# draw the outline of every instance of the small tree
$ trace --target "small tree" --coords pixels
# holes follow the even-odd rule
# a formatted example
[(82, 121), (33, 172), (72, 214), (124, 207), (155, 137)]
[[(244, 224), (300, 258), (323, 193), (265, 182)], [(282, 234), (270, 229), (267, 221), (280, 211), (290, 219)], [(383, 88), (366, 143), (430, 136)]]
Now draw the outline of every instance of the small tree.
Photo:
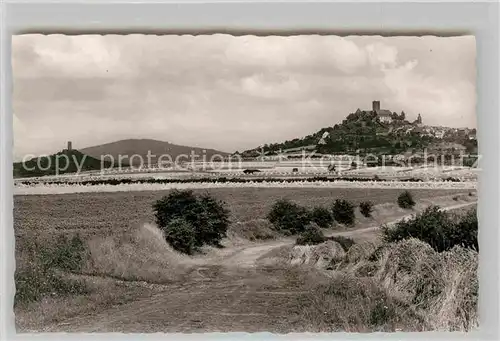
[(311, 218), (310, 212), (304, 207), (285, 199), (281, 199), (275, 202), (267, 216), (267, 218), (273, 225), (276, 230), (283, 232), (286, 234), (295, 234), (303, 232), (306, 225), (310, 222)]
[(336, 199), (332, 207), (332, 211), (334, 220), (341, 224), (350, 225), (354, 224), (355, 218), (354, 205), (348, 201), (343, 199)]
[(297, 239), (296, 244), (299, 245), (314, 245), (318, 244), (323, 243), (326, 239), (321, 229), (317, 224), (313, 223), (311, 223), (306, 226), (304, 231), (301, 233)]
[(399, 207), (406, 209), (410, 209), (414, 207), (416, 203), (415, 202), (412, 195), (409, 191), (404, 191), (404, 192), (400, 194), (397, 200)]
[(366, 202), (361, 202), (359, 206), (361, 214), (366, 217), (371, 217), (371, 213), (373, 212), (373, 203), (369, 201), (364, 201)]
[(165, 196), (156, 202), (153, 206), (157, 225), (161, 228), (165, 228), (171, 220), (181, 217), (188, 221), (192, 222), (197, 219), (196, 215), (199, 208), (199, 204), (197, 198), (191, 190), (174, 190), (168, 194), (170, 195)]
[(194, 227), (188, 222), (182, 218), (175, 218), (169, 222), (165, 230), (165, 238), (168, 243), (172, 246), (172, 248), (180, 252), (188, 254), (193, 254), (196, 249), (196, 233)]
[(219, 246), (220, 242), (226, 235), (227, 229), (229, 225), (229, 212), (226, 208), (224, 203), (219, 201), (207, 194), (205, 194), (199, 197), (200, 212), (199, 215), (204, 221), (199, 225), (201, 234), (200, 238), (208, 244)]
[(333, 218), (331, 213), (327, 208), (320, 206), (315, 206), (311, 213), (311, 221), (315, 223), (321, 228), (326, 228), (330, 227), (333, 222)]
[(164, 230), (166, 236), (169, 235), (170, 222), (176, 219), (181, 219), (193, 226), (194, 230), (195, 238), (194, 242), (196, 247), (200, 247), (205, 244), (219, 246), (221, 239), (225, 237), (229, 223), (229, 213), (224, 202), (219, 201), (207, 194), (197, 196), (190, 190), (174, 190), (168, 195), (157, 201), (153, 206), (157, 225)]

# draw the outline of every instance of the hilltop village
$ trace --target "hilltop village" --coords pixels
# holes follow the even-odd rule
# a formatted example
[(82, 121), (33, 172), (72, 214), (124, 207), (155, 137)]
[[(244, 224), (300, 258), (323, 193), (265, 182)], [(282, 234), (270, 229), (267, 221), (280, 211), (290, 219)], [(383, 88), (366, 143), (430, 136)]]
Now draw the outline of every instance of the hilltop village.
[(425, 150), (436, 155), (450, 156), (476, 154), (477, 148), (476, 129), (463, 128), (465, 129), (426, 125), (420, 112), (415, 120), (409, 121), (404, 110), (400, 114), (381, 108), (381, 101), (373, 101), (371, 110), (362, 110), (358, 108), (355, 112), (349, 114), (342, 122), (331, 127), (322, 128), (314, 134), (280, 143), (266, 144), (237, 154), (245, 159), (275, 160), (279, 158), (291, 159), (303, 157), (304, 153), (314, 154), (313, 158), (328, 155), (350, 155), (357, 154), (364, 155), (368, 154), (392, 156), (401, 154), (406, 155), (420, 153)]

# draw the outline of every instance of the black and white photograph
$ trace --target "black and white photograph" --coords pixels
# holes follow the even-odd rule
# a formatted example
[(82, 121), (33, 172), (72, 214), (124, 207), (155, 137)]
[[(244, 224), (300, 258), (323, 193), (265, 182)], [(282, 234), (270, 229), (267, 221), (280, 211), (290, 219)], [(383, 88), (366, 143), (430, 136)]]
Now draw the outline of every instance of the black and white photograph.
[(168, 34), (29, 34), (12, 35), (12, 80), (15, 273), (14, 313), (17, 332), (153, 333), (268, 332), (273, 334), (335, 332), (362, 333), (389, 332), (468, 332), (478, 329), (478, 178), (480, 174), (476, 106), (476, 40), (473, 35), (431, 36), (298, 34), (294, 35)]

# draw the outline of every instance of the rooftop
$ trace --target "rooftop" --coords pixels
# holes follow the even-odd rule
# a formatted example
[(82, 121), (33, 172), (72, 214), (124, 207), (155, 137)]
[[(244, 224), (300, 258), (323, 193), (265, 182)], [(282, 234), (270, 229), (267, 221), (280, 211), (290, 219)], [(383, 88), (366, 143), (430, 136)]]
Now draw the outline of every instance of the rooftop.
[(383, 109), (376, 111), (377, 115), (384, 117), (385, 115), (385, 117), (390, 116), (392, 116), (392, 114), (389, 110)]

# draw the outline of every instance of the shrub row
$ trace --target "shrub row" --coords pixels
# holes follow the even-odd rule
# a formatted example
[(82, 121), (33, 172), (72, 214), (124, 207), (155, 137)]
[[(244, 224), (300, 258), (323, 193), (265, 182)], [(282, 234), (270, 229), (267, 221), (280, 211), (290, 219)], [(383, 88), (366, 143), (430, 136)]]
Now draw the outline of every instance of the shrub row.
[[(304, 232), (309, 223), (313, 223), (320, 228), (329, 228), (335, 221), (348, 226), (354, 224), (355, 218), (354, 204), (346, 200), (340, 199), (335, 200), (329, 209), (325, 207), (319, 206), (309, 209), (291, 201), (284, 199), (280, 199), (274, 203), (269, 212), (267, 218), (278, 232), (288, 235), (298, 234)], [(369, 202), (363, 204), (370, 207), (374, 206)]]
[(429, 244), (432, 248), (438, 252), (447, 251), (457, 245), (479, 251), (477, 235), (478, 231), (478, 222), (476, 209), (472, 209), (462, 216), (455, 216), (447, 212), (440, 210), (438, 206), (432, 206), (427, 208), (424, 212), (417, 214), (413, 218), (397, 222), (394, 227), (382, 226), (382, 233), (384, 241), (389, 242), (395, 242), (406, 239), (416, 238)]
[[(220, 246), (221, 239), (226, 237), (229, 224), (229, 211), (225, 203), (217, 200), (207, 193), (196, 196), (192, 190), (172, 190), (169, 194), (153, 204), (153, 208), (157, 226), (163, 230), (166, 241), (176, 250), (190, 255), (198, 250), (204, 245)], [(335, 222), (349, 226), (353, 225), (355, 221), (355, 204), (343, 199), (336, 199), (329, 208), (319, 206), (309, 209), (289, 200), (281, 199), (274, 203), (266, 217), (276, 231), (286, 235), (295, 235), (305, 233), (300, 239), (318, 241), (322, 240), (314, 227), (321, 228), (328, 228)], [(402, 193), (398, 199), (400, 206), (410, 207), (415, 204), (410, 193), (406, 191)], [(359, 211), (366, 217), (370, 217), (373, 210), (373, 202), (361, 202)], [(312, 228), (310, 223), (315, 224)]]
[[(204, 245), (220, 246), (221, 239), (226, 237), (229, 224), (229, 212), (224, 202), (218, 201), (207, 194), (195, 195), (192, 190), (174, 190), (153, 204), (153, 208), (157, 226), (163, 230), (166, 241), (177, 251), (188, 254), (192, 254), (200, 249)], [(355, 221), (354, 205), (346, 200), (337, 199), (330, 209), (321, 206), (317, 206), (310, 210), (306, 208), (288, 200), (277, 200), (266, 217), (277, 232), (287, 235), (305, 234), (297, 241), (301, 243), (322, 243), (323, 237), (320, 228), (328, 228), (334, 221), (351, 226)]]

